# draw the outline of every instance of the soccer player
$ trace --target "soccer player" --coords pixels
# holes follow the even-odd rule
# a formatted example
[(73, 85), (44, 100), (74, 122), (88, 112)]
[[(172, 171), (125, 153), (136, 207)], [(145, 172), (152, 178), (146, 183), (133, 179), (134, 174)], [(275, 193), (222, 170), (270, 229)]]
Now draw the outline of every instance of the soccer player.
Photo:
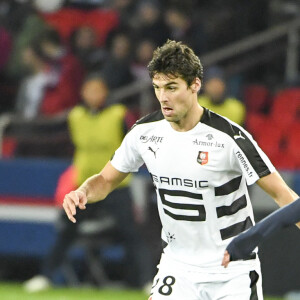
[(235, 299), (239, 300), (254, 299), (263, 299), (259, 261), (255, 251), (247, 259), (231, 262), (226, 269), (221, 264), (226, 247), (234, 237), (254, 225), (253, 213), (246, 185), (256, 183), (274, 198), (281, 207), (292, 202), (299, 197), (286, 185), (269, 160), (247, 131), (233, 122), (200, 106), (197, 100), (197, 94), (200, 89), (203, 78), (203, 69), (199, 59), (190, 48), (180, 42), (167, 41), (164, 45), (156, 49), (148, 68), (161, 109), (139, 120), (126, 136), (112, 158), (100, 173), (91, 177), (76, 190), (66, 195), (63, 206), (69, 219), (76, 223), (76, 208), (84, 209), (86, 204), (104, 199), (131, 172), (135, 172), (145, 163), (150, 173), (157, 193), (159, 214), (162, 222), (162, 241), (164, 248), (149, 300)]

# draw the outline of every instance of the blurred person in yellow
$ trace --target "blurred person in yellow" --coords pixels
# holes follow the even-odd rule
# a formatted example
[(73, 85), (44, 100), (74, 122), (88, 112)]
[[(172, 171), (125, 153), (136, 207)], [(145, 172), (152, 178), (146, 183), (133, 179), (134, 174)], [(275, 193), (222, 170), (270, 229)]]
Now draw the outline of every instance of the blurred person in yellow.
[(211, 110), (216, 113), (226, 117), (240, 125), (244, 124), (246, 111), (243, 103), (237, 99), (233, 97), (227, 95), (225, 75), (222, 69), (216, 66), (213, 66), (207, 70), (206, 75), (204, 79), (204, 93), (199, 95), (198, 101), (200, 105)]
[[(131, 114), (124, 105), (119, 104), (108, 106), (105, 104), (109, 92), (107, 85), (103, 79), (101, 79), (97, 73), (88, 76), (83, 85), (81, 95), (82, 93), (83, 104), (74, 107), (71, 111), (68, 118), (71, 138), (75, 148), (73, 163), (78, 173), (76, 183), (79, 187), (87, 178), (95, 174), (103, 167), (120, 144), (128, 127), (134, 124), (134, 117), (131, 117), (131, 123), (128, 114)], [(120, 185), (120, 187), (127, 187), (131, 178), (126, 179)]]
[[(61, 176), (58, 183), (56, 193), (56, 203), (61, 206), (65, 194), (83, 183), (87, 178), (101, 170), (121, 143), (127, 131), (136, 120), (127, 108), (121, 104), (107, 105), (107, 100), (109, 93), (109, 89), (103, 77), (97, 73), (88, 75), (81, 88), (82, 104), (78, 105), (71, 110), (68, 117), (70, 136), (75, 148), (74, 152), (73, 163)], [(74, 224), (70, 223), (62, 209), (57, 222), (57, 236), (55, 244), (43, 262), (41, 274), (25, 282), (24, 286), (27, 291), (32, 292), (40, 291), (50, 287), (55, 273), (64, 263), (67, 253), (78, 237), (80, 224), (91, 219), (100, 221), (105, 217), (109, 216), (114, 220), (113, 227), (115, 233), (125, 250), (125, 262), (124, 283), (130, 287), (141, 288), (147, 288), (152, 277), (152, 268), (151, 255), (141, 236), (135, 220), (129, 186), (131, 178), (129, 175), (105, 201), (98, 202), (95, 206), (90, 206), (83, 212), (77, 212), (78, 223)]]

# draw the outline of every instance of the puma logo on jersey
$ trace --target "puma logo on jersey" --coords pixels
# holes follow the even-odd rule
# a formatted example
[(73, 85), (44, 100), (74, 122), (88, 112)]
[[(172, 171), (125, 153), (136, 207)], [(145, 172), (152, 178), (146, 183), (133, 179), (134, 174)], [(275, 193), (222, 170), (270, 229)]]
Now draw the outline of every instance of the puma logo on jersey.
[(239, 135), (234, 135), (234, 138), (235, 140), (241, 138), (241, 139), (245, 139), (244, 135), (243, 137), (240, 130), (239, 132)]
[(150, 147), (148, 147), (148, 151), (149, 150), (153, 153), (155, 158), (156, 158), (156, 152), (157, 152), (159, 148), (155, 149), (157, 150), (155, 151)]

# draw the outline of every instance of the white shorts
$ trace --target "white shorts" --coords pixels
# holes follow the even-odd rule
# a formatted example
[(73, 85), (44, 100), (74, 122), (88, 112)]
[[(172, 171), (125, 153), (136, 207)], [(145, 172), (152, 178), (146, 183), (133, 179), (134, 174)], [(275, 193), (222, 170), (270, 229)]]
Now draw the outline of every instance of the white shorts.
[(170, 260), (163, 255), (159, 265), (159, 270), (154, 279), (150, 297), (149, 300), (234, 300), (263, 300), (260, 268), (259, 263), (253, 270), (247, 271), (236, 270), (228, 272), (220, 273), (200, 272), (188, 267), (185, 269)]

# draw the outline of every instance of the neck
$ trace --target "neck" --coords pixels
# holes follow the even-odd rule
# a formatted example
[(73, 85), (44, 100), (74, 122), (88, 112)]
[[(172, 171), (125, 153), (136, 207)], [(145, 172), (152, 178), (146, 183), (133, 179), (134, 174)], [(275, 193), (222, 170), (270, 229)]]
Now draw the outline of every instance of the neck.
[(192, 129), (199, 123), (204, 112), (204, 109), (197, 103), (199, 102), (195, 102), (195, 103), (191, 108), (187, 114), (177, 122), (170, 122), (171, 125), (173, 129), (180, 132), (184, 132), (188, 131)]

